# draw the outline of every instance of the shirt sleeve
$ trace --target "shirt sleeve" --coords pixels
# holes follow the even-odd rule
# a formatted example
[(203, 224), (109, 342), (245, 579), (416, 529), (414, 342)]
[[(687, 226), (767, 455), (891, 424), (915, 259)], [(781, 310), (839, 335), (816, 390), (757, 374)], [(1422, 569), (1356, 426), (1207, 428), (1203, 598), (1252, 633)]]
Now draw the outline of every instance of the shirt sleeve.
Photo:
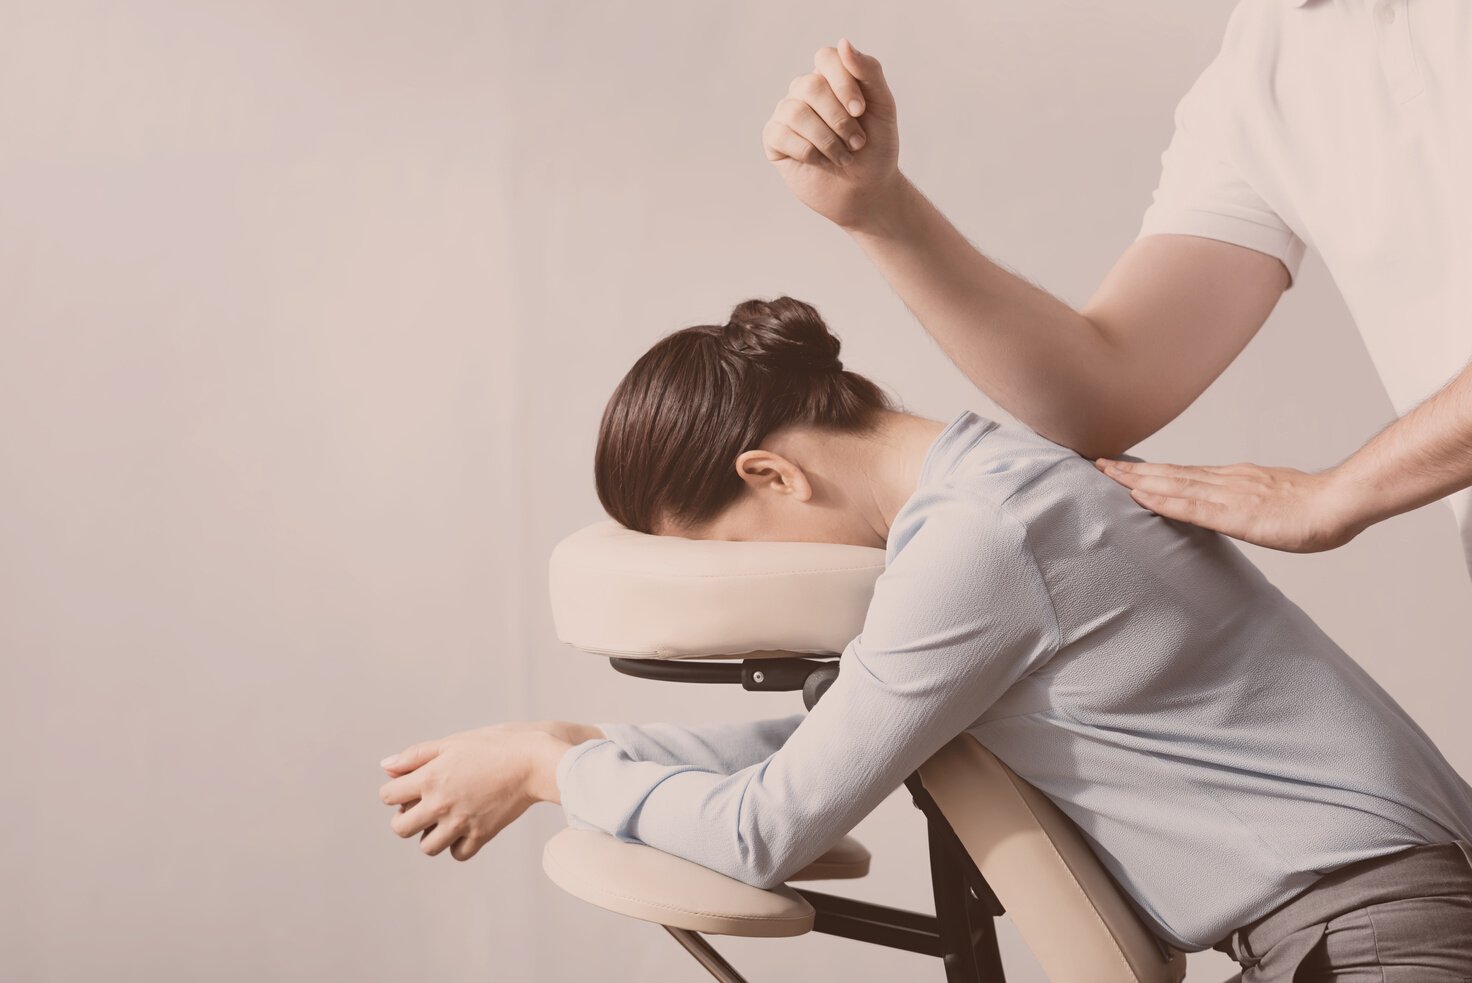
[(620, 723), (598, 725), (605, 735), (631, 759), (669, 765), (693, 765), (709, 771), (728, 774), (764, 760), (781, 747), (804, 718), (804, 712), (765, 720), (688, 727), (669, 723), (638, 724)]
[(1175, 108), (1175, 132), (1161, 158), (1162, 170), (1152, 203), (1144, 214), (1138, 237), (1157, 234), (1185, 234), (1218, 240), (1250, 248), (1281, 260), (1293, 283), (1306, 250), (1305, 243), (1252, 187), (1235, 164), (1230, 141), (1244, 131), (1233, 118), (1231, 71), (1239, 45), (1230, 26), (1223, 48)]
[(564, 810), (571, 826), (600, 829), (626, 841), (641, 842), (759, 887), (772, 888), (823, 853), (938, 749), (973, 724), (1008, 687), (1049, 659), (1058, 647), (1058, 627), (1048, 593), (1019, 522), (989, 504), (947, 490), (935, 493), (890, 534), (898, 547), (877, 583), (861, 634), (841, 653), (839, 678), (778, 748), (761, 760), (726, 775), (706, 762), (669, 764), (634, 758), (614, 740), (588, 741), (569, 750), (559, 763), (557, 777)]

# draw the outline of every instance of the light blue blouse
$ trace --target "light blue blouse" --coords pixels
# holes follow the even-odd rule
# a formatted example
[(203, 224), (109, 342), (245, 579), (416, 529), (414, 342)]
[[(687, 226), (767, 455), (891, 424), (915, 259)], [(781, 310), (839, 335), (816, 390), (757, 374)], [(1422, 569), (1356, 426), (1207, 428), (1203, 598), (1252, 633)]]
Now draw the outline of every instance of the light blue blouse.
[(897, 513), (863, 631), (842, 653), (840, 676), (811, 713), (748, 724), (698, 727), (604, 724), (608, 739), (577, 744), (559, 762), (557, 778), (568, 823), (644, 843), (758, 886), (774, 886), (824, 852), (947, 741), (966, 730), (1069, 814), (1160, 938), (1186, 951), (1200, 950), (1281, 904), (1336, 867), (1414, 845), (1472, 838), (1472, 791), (1394, 700), (1251, 564), (1228, 538), (1150, 514), (1082, 457), (1021, 427), (1001, 424), (966, 411), (949, 423), (927, 452), (915, 493)]

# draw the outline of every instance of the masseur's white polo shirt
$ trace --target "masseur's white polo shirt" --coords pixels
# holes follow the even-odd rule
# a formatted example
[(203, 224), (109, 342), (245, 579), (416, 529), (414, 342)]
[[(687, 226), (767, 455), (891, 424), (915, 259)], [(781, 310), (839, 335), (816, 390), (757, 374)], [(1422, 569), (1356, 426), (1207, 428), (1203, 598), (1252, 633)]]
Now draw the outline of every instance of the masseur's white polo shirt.
[[(1229, 21), (1221, 51), (1176, 108), (1176, 132), (1163, 157), (1162, 177), (1139, 234), (1180, 233), (1232, 242), (1277, 256), (1294, 276), (1307, 247), (1321, 255), (1341, 290), (1398, 413), (1409, 411), (1463, 369), (1472, 355), (1472, 19), (1472, 0), (1243, 0)], [(1472, 492), (1451, 497), (1472, 568)]]

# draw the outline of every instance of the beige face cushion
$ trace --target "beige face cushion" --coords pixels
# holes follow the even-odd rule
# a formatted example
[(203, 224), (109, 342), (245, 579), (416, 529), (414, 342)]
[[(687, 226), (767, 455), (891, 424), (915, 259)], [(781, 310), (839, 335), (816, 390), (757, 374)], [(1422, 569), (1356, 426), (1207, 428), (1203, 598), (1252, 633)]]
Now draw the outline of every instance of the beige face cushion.
[(860, 633), (875, 581), (884, 568), (884, 550), (840, 544), (709, 541), (638, 533), (608, 519), (571, 534), (554, 549), (549, 566), (551, 604), (558, 638), (580, 650), (601, 655), (648, 659), (683, 659), (704, 657), (839, 653)]

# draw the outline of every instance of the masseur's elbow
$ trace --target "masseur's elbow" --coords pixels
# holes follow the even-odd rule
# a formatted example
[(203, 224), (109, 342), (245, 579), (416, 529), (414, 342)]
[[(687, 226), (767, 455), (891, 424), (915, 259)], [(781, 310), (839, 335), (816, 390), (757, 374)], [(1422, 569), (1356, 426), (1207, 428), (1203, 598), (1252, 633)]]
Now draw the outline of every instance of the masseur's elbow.
[(1082, 315), (1067, 354), (1055, 358), (1052, 365), (1025, 387), (1016, 379), (1011, 391), (988, 392), (996, 402), (1034, 432), (1089, 459), (1119, 456), (1169, 423), (1198, 393), (1185, 391), (1178, 380), (1152, 366), (1153, 358), (1128, 343), (1128, 332), (1112, 331), (1107, 323)]
[(1150, 408), (1121, 408), (1115, 404), (1123, 396), (1101, 398), (1095, 401), (1074, 402), (1061, 414), (1034, 414), (1031, 420), (1025, 414), (1013, 413), (1020, 421), (1045, 438), (1076, 452), (1086, 459), (1117, 458), (1164, 426), (1175, 414), (1162, 411), (1149, 412)]

